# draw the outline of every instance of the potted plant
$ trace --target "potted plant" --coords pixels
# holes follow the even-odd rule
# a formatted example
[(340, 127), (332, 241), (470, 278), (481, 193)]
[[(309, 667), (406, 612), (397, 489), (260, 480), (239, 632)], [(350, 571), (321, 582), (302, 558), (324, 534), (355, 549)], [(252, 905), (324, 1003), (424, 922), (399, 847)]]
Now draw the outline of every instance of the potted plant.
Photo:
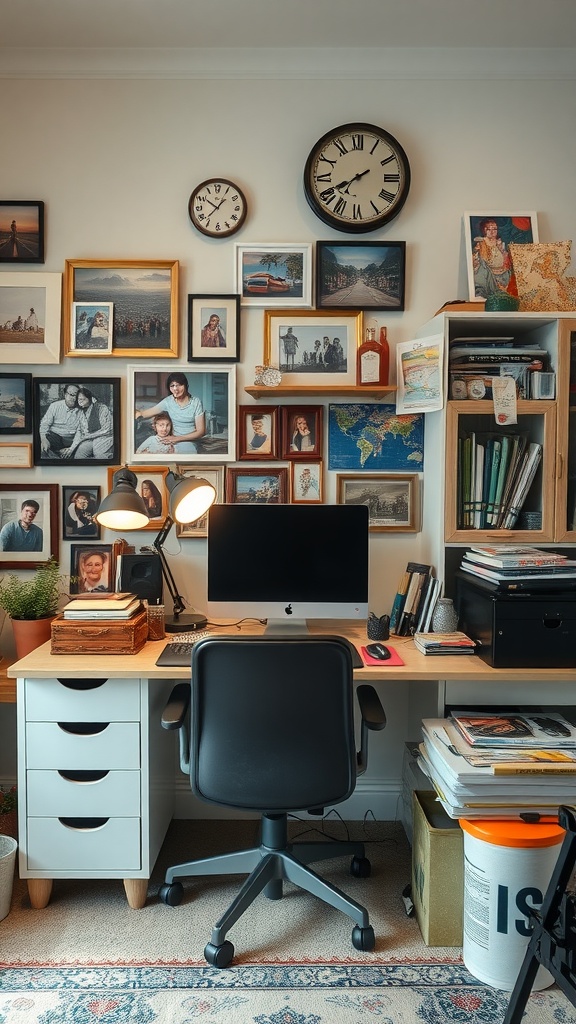
[(64, 590), (65, 577), (61, 575), (58, 561), (53, 557), (38, 567), (31, 578), (24, 579), (11, 574), (0, 584), (0, 605), (12, 621), (17, 658), (21, 658), (49, 639), (51, 622), (56, 615), (60, 597)]

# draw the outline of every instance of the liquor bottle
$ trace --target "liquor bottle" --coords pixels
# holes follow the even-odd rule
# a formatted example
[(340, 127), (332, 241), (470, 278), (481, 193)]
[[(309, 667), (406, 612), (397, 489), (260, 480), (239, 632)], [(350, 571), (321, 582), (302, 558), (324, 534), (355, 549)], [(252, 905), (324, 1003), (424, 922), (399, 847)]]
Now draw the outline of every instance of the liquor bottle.
[[(385, 348), (376, 341), (376, 327), (367, 327), (365, 334), (365, 340), (360, 346), (357, 353), (357, 384), (363, 386), (383, 385), (388, 383), (388, 375), (389, 353), (387, 342)], [(386, 328), (381, 328), (381, 335), (383, 330), (386, 338)]]

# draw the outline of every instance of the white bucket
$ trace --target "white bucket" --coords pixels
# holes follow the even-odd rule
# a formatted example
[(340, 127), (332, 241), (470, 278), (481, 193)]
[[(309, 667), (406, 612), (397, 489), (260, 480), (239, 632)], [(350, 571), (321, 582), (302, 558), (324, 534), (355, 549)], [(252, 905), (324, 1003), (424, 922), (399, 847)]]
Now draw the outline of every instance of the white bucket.
[[(559, 849), (565, 833), (556, 823), (529, 824), (519, 821), (484, 820), (480, 821), (460, 820), (464, 835), (463, 957), (466, 968), (479, 980), (500, 990), (511, 991), (516, 981), (531, 933), (529, 909), (540, 907), (558, 857)], [(541, 990), (553, 984), (554, 978), (544, 967), (539, 967), (532, 990)]]
[(8, 836), (0, 835), (0, 921), (4, 919), (8, 914), (10, 910), (12, 895), (16, 853), (18, 844), (16, 840)]

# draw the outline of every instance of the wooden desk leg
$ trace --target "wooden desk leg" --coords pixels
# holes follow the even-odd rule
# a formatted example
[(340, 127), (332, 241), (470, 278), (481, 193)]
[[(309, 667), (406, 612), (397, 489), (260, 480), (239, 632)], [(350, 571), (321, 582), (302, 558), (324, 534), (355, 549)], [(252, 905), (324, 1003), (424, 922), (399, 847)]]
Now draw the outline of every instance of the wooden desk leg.
[(148, 879), (134, 878), (125, 878), (124, 885), (129, 906), (133, 909), (142, 909), (145, 905), (147, 897)]
[(28, 891), (31, 904), (34, 909), (43, 909), (49, 904), (53, 883), (53, 879), (37, 878), (29, 878), (27, 881)]

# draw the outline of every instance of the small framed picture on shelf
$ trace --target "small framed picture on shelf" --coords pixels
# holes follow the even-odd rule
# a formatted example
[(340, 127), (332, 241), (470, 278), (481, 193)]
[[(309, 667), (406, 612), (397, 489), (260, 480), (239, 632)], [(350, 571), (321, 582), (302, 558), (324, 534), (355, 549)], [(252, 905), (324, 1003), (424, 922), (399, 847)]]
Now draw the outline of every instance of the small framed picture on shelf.
[[(196, 468), (177, 464), (176, 469), (177, 474), (187, 477), (199, 477), (206, 480), (213, 485), (216, 491), (215, 504), (224, 503), (224, 495), (225, 466), (208, 466), (204, 465)], [(202, 518), (193, 523), (187, 524), (176, 523), (176, 537), (181, 538), (199, 538), (208, 536), (208, 512)]]
[(341, 310), (337, 312), (292, 310), (267, 310), (264, 315), (264, 365), (278, 367), (282, 374), (282, 384), (297, 386), (356, 385), (356, 353), (361, 340), (362, 313), (349, 310)]
[(53, 556), (57, 559), (59, 551), (58, 518), (58, 485), (30, 482), (23, 484), (0, 484), (0, 570), (13, 569), (33, 569)]
[(510, 243), (521, 244), (538, 242), (537, 215), (535, 211), (509, 212), (494, 211), (478, 212), (467, 211), (463, 215), (468, 280), (469, 300), (485, 300), (489, 297), (501, 294), (517, 296), (517, 290), (509, 247)]
[(32, 374), (15, 372), (0, 372), (0, 434), (18, 435), (31, 433), (32, 427)]
[(368, 242), (330, 242), (318, 241), (316, 245), (316, 308), (321, 309), (345, 307), (349, 309), (403, 311), (405, 300), (405, 257), (406, 245), (405, 241), (393, 242), (372, 241)]
[(83, 487), (62, 486), (62, 533), (63, 539), (100, 539), (101, 529), (95, 518), (101, 499), (101, 486), (90, 486)]
[(369, 509), (369, 530), (375, 532), (417, 532), (419, 528), (418, 521), (418, 474), (367, 474), (357, 475), (337, 474), (337, 504), (366, 504)]
[(244, 504), (283, 504), (287, 502), (288, 482), (288, 471), (286, 467), (259, 469), (226, 468), (226, 502)]
[(44, 201), (24, 201), (0, 200), (0, 262), (13, 264), (28, 263), (44, 264)]
[(86, 302), (72, 302), (71, 329), (71, 340), (69, 356), (87, 356), (110, 355), (112, 351), (113, 323), (113, 302), (92, 303)]
[(323, 462), (293, 462), (290, 466), (290, 499), (292, 503), (323, 503)]
[(70, 547), (70, 594), (76, 594), (114, 592), (115, 572), (113, 549), (113, 544), (102, 544), (96, 545), (73, 543)]
[(278, 457), (278, 406), (242, 405), (238, 409), (238, 460), (272, 460)]
[(236, 291), (240, 294), (242, 305), (265, 307), (274, 305), (285, 307), (303, 307), (308, 308), (312, 306), (312, 244), (256, 243), (248, 245), (236, 245)]
[(240, 295), (188, 295), (188, 361), (193, 362), (210, 362), (216, 360), (235, 362), (239, 361), (240, 345)]
[(281, 428), (281, 458), (292, 460), (308, 460), (322, 458), (322, 435), (323, 407), (319, 405), (315, 406), (293, 406), (280, 406)]

